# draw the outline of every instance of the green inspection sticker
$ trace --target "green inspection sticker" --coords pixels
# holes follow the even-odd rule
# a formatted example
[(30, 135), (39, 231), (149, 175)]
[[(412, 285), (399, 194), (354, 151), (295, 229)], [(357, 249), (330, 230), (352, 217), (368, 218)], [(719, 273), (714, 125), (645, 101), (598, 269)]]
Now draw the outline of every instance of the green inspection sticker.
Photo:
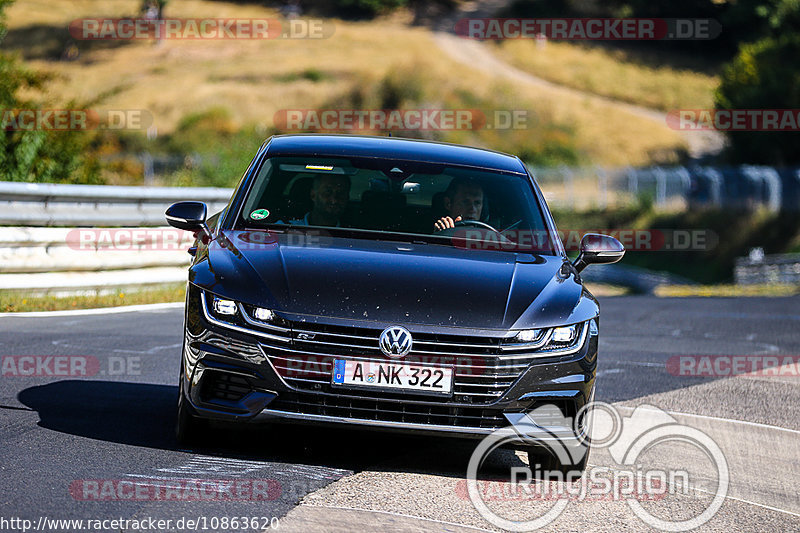
[(260, 220), (264, 219), (268, 217), (270, 213), (267, 209), (259, 209), (254, 211), (250, 214), (250, 218), (256, 220)]

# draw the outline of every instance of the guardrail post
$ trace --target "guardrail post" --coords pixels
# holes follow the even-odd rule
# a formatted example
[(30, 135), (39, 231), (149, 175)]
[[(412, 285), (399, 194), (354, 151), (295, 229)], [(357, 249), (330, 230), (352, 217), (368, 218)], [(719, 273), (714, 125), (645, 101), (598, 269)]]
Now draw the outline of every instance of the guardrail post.
[(628, 185), (629, 191), (634, 197), (638, 196), (638, 175), (632, 167), (628, 166), (627, 169)]
[(666, 202), (666, 172), (660, 167), (655, 167), (653, 170), (656, 182), (656, 205), (660, 206), (664, 206)]
[(561, 166), (560, 168), (563, 178), (564, 190), (566, 195), (569, 196), (570, 207), (573, 208), (575, 207), (575, 196), (573, 175), (571, 170), (565, 166)]
[(599, 196), (600, 202), (599, 204), (601, 209), (605, 209), (607, 206), (607, 204), (608, 175), (605, 169), (601, 167), (596, 167), (596, 172), (598, 179), (598, 185), (600, 194)]

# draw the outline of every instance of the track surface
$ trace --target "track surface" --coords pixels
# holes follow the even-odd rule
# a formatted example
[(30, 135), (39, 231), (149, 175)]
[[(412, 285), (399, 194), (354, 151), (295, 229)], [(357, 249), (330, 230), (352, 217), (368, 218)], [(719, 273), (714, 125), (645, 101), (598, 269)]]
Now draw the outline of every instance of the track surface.
[[(87, 378), (11, 376), (0, 377), (0, 518), (25, 518), (37, 523), (40, 517), (63, 519), (261, 517), (282, 517), (281, 530), (380, 528), (388, 530), (458, 530), (468, 526), (494, 530), (457, 491), (473, 447), (465, 442), (350, 431), (316, 431), (288, 426), (244, 431), (222, 430), (201, 449), (180, 449), (172, 436), (183, 310), (175, 308), (105, 314), (0, 318), (0, 356), (92, 356), (99, 361), (98, 374)], [(715, 439), (729, 460), (731, 484), (728, 500), (703, 530), (800, 530), (800, 500), (795, 482), (800, 476), (800, 377), (795, 375), (721, 378), (675, 377), (664, 366), (670, 356), (686, 354), (710, 355), (800, 354), (800, 299), (659, 299), (646, 296), (601, 299), (601, 349), (597, 399), (614, 403), (626, 417), (637, 406), (648, 404), (671, 412), (678, 422), (699, 428)], [(270, 501), (84, 501), (69, 491), (83, 480), (177, 479), (270, 480)], [(641, 530), (648, 528), (623, 502), (582, 502), (570, 504), (550, 529)], [(701, 510), (711, 497), (700, 489), (681, 499), (652, 503), (662, 515)], [(658, 459), (668, 465), (705, 468), (692, 453), (675, 446)], [(524, 462), (524, 455), (501, 451), (494, 467)], [(592, 451), (591, 465), (609, 464), (607, 450)]]

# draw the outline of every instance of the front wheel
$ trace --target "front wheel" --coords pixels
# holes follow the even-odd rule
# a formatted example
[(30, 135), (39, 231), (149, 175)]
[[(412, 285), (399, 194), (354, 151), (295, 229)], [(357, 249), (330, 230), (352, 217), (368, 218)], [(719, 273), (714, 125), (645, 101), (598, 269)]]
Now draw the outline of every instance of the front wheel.
[(548, 478), (559, 477), (564, 480), (573, 479), (577, 479), (585, 472), (587, 464), (590, 448), (585, 445), (580, 445), (579, 449), (572, 451), (577, 453), (569, 454), (569, 460), (562, 462), (556, 454), (538, 447), (532, 447), (528, 449), (528, 457), (529, 467), (535, 471), (538, 469), (542, 474), (542, 478)]
[(182, 369), (179, 384), (179, 393), (177, 409), (177, 418), (175, 426), (175, 434), (178, 442), (182, 445), (189, 445), (196, 444), (206, 428), (206, 422), (192, 414), (184, 393), (183, 386), (184, 378)]

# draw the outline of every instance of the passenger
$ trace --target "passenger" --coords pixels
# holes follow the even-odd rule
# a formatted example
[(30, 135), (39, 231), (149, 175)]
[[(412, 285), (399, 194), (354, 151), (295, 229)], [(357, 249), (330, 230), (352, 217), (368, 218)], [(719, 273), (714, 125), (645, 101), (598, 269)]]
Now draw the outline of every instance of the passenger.
[(302, 218), (288, 221), (290, 225), (319, 226), (340, 226), (341, 218), (344, 214), (348, 204), (351, 182), (348, 176), (341, 174), (319, 174), (314, 179), (310, 193), (310, 198), (312, 202), (312, 209)]
[(443, 204), (446, 214), (435, 222), (435, 231), (441, 231), (455, 227), (455, 223), (464, 220), (480, 220), (482, 214), (484, 202), (484, 191), (480, 183), (471, 178), (454, 178), (450, 183), (444, 194)]

